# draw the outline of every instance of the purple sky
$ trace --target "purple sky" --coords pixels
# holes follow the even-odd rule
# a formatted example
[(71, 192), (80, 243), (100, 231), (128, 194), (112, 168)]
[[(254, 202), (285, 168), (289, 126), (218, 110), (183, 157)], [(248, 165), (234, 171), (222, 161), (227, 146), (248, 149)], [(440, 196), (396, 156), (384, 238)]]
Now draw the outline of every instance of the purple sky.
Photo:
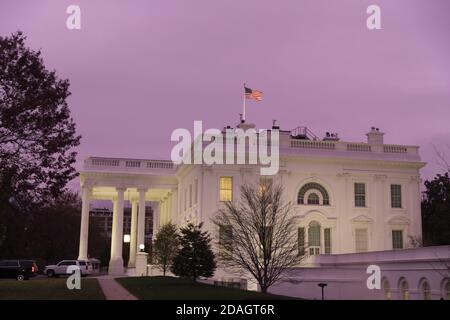
[[(46, 65), (57, 70), (60, 77), (70, 78), (72, 95), (69, 101), (79, 132), (83, 137), (79, 152), (79, 161), (89, 155), (146, 158), (170, 158), (170, 133), (181, 126), (192, 130), (193, 120), (203, 120), (205, 128), (236, 124), (242, 105), (242, 82), (264, 92), (264, 100), (258, 103), (248, 102), (247, 119), (261, 127), (268, 127), (275, 118), (283, 129), (291, 129), (301, 125), (310, 127), (320, 137), (327, 131), (338, 132), (343, 140), (365, 141), (365, 134), (373, 124), (386, 132), (385, 141), (391, 143), (420, 145), (423, 159), (429, 163), (421, 174), (427, 179), (439, 170), (433, 147), (443, 148), (450, 143), (450, 18), (450, 0), (327, 0), (239, 0), (156, 0), (148, 1), (52, 0), (0, 0), (0, 33), (2, 37), (20, 29), (27, 34), (29, 47), (42, 50)], [(371, 4), (379, 4), (382, 10), (382, 30), (370, 31), (366, 28), (366, 7)], [(78, 4), (82, 11), (82, 30), (69, 31), (65, 25), (68, 4)]]

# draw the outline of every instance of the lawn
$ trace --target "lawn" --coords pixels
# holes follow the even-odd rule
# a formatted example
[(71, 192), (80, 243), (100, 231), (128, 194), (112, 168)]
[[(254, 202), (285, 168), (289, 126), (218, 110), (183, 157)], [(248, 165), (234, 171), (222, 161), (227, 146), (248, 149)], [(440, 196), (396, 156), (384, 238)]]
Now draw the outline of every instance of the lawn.
[(170, 277), (130, 277), (126, 278), (120, 278), (116, 279), (119, 283), (139, 299), (172, 300), (258, 300), (281, 299), (294, 299), (294, 298), (269, 294), (265, 294), (257, 292), (222, 287), (199, 283), (193, 283), (192, 281)]
[(66, 278), (54, 278), (50, 279), (46, 278), (37, 278), (26, 281), (6, 280), (0, 280), (0, 300), (104, 300), (105, 298), (97, 280), (92, 278), (83, 278), (81, 281), (81, 290), (69, 290), (66, 285)]

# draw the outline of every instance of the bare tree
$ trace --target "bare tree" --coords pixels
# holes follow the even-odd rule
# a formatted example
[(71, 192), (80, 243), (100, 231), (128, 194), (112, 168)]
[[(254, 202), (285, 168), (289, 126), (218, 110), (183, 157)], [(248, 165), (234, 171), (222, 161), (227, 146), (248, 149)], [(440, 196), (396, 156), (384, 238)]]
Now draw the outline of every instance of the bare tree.
[(262, 292), (267, 292), (269, 287), (283, 280), (287, 269), (298, 264), (301, 259), (298, 248), (297, 239), (297, 231), (295, 219), (291, 209), (291, 204), (282, 201), (283, 189), (280, 185), (274, 185), (267, 179), (256, 185), (242, 185), (241, 190), (241, 200), (237, 202), (226, 202), (213, 219), (214, 224), (219, 228), (219, 260), (224, 267), (228, 267), (232, 272), (244, 275), (250, 274), (258, 283)]
[[(446, 154), (445, 151), (440, 151), (434, 144), (433, 146), (437, 159), (437, 163), (443, 171), (450, 172), (450, 161), (446, 158)], [(447, 144), (446, 146), (449, 152), (450, 152), (450, 145)]]

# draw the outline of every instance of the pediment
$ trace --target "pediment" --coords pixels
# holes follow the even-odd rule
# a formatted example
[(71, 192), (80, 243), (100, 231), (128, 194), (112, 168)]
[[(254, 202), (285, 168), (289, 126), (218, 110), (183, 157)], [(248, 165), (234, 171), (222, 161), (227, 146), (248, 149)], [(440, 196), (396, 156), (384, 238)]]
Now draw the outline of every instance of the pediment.
[(373, 219), (367, 215), (361, 214), (362, 215), (358, 215), (352, 218), (351, 217), (351, 222), (356, 223), (373, 223)]
[(395, 217), (391, 217), (387, 222), (389, 224), (393, 225), (397, 224), (403, 225), (408, 224), (409, 226), (411, 220), (406, 217), (402, 216), (393, 216)]

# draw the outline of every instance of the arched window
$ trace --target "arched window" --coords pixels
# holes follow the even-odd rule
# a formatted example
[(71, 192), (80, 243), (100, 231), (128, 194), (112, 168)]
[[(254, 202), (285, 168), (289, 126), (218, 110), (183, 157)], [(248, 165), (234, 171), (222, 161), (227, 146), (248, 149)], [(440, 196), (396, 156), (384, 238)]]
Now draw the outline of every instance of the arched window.
[(427, 280), (426, 279), (422, 279), (420, 283), (419, 288), (421, 291), (422, 296), (423, 300), (431, 300), (431, 288)]
[(310, 205), (318, 205), (320, 204), (320, 200), (319, 196), (315, 193), (310, 193), (307, 200), (307, 204)]
[(391, 300), (392, 296), (391, 291), (390, 284), (388, 280), (388, 279), (385, 278), (382, 283), (383, 288), (384, 296), (386, 300)]
[(449, 300), (450, 300), (450, 280), (447, 280), (445, 287), (446, 299)]
[[(321, 185), (320, 184), (311, 182), (304, 185), (302, 187), (299, 191), (298, 196), (298, 204), (305, 204), (305, 194), (310, 190), (314, 190), (320, 193), (322, 197), (322, 205), (330, 205), (330, 202), (328, 193), (325, 188)], [(309, 200), (310, 196), (315, 193), (311, 193), (308, 197), (307, 201), (306, 201), (309, 205)], [(315, 196), (316, 196), (320, 199), (316, 193)], [(320, 201), (319, 199), (319, 203), (320, 205)]]
[(441, 289), (442, 287), (442, 298), (445, 300), (450, 300), (450, 279), (446, 278), (448, 279), (444, 279), (442, 282)]
[(402, 300), (409, 300), (409, 287), (408, 283), (405, 278), (401, 278), (399, 282), (399, 288), (400, 296)]
[(312, 255), (316, 255), (320, 254), (320, 249), (321, 243), (320, 245), (321, 233), (321, 228), (319, 223), (315, 221), (313, 221), (309, 224), (308, 233), (308, 238), (309, 254)]

